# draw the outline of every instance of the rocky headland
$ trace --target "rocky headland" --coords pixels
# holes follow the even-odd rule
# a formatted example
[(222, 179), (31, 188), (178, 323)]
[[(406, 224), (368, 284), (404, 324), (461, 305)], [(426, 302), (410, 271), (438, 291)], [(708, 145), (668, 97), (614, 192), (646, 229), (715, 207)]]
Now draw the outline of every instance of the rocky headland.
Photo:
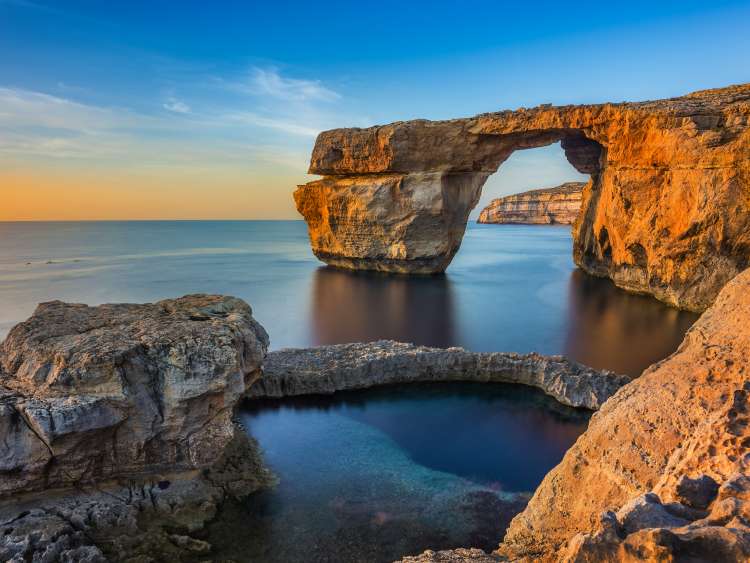
[(211, 546), (189, 535), (213, 517), (223, 498), (246, 495), (273, 482), (273, 477), (262, 465), (257, 446), (233, 420), (234, 409), (254, 380), (258, 378), (269, 341), (265, 331), (253, 318), (250, 306), (236, 298), (206, 295), (195, 295), (143, 305), (118, 304), (95, 307), (57, 302), (41, 303), (30, 319), (13, 328), (0, 349), (0, 523), (0, 561), (55, 561), (152, 560), (161, 556), (173, 560), (183, 552), (206, 552)]
[(309, 172), (324, 178), (298, 187), (294, 195), (298, 210), (307, 221), (312, 250), (320, 260), (337, 267), (407, 273), (443, 272), (459, 248), (471, 209), (477, 204), (485, 181), (515, 150), (544, 146), (559, 141), (569, 161), (579, 171), (592, 176), (583, 191), (581, 211), (574, 226), (574, 262), (591, 274), (611, 278), (619, 287), (652, 295), (677, 307), (698, 311), (706, 310), (726, 282), (750, 265), (750, 83), (658, 101), (570, 106), (545, 106), (484, 114), (471, 118), (442, 121), (413, 120), (363, 129), (338, 129), (320, 133), (313, 150)]
[(552, 188), (537, 189), (494, 199), (482, 210), (477, 221), (479, 223), (500, 224), (573, 224), (577, 218), (581, 207), (583, 187), (587, 184), (580, 182), (568, 182)]
[(312, 394), (328, 394), (343, 390), (360, 389), (399, 383), (454, 381), (501, 382), (533, 386), (540, 389), (564, 405), (596, 410), (622, 386), (630, 381), (629, 377), (606, 371), (598, 371), (567, 360), (560, 356), (542, 356), (538, 354), (492, 353), (473, 353), (460, 348), (433, 348), (391, 341), (378, 341), (275, 351), (268, 354), (263, 366), (264, 375), (249, 390), (248, 397), (279, 397)]

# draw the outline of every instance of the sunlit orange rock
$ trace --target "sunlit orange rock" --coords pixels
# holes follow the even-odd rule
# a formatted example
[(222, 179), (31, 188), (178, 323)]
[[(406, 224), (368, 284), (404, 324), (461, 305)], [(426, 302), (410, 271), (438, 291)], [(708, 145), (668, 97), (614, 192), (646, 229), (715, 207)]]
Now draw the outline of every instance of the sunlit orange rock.
[(469, 213), (478, 202), (484, 182), (515, 150), (543, 146), (560, 141), (568, 159), (578, 171), (592, 175), (583, 192), (582, 208), (574, 227), (574, 259), (588, 273), (612, 278), (622, 288), (650, 294), (682, 308), (702, 310), (709, 306), (723, 285), (750, 263), (750, 83), (651, 102), (524, 108), (447, 121), (416, 120), (362, 129), (339, 129), (320, 133), (312, 155), (310, 172), (324, 178), (298, 187), (294, 195), (298, 209), (307, 222), (313, 251), (321, 260), (338, 267), (408, 273), (443, 272), (460, 246)]
[(747, 359), (750, 354), (750, 269), (725, 285), (715, 302), (689, 331), (676, 353), (646, 370), (641, 377), (620, 389), (592, 418), (589, 427), (539, 486), (526, 509), (512, 521), (499, 552), (512, 560), (547, 561), (750, 561), (750, 382)]

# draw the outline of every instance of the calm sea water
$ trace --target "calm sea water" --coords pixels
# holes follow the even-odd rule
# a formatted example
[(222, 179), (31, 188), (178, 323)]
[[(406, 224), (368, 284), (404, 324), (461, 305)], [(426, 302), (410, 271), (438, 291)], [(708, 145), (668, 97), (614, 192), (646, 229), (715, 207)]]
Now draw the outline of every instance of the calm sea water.
[(282, 401), (253, 401), (242, 413), (243, 422), (265, 447), (266, 460), (282, 479), (277, 487), (230, 506), (210, 528), (207, 538), (217, 549), (216, 558), (270, 563), (301, 562), (386, 562), (425, 550), (467, 546), (495, 549), (510, 519), (525, 506), (529, 494), (585, 428), (589, 414), (561, 406), (535, 389), (499, 384), (451, 383), (401, 386)]
[[(461, 250), (445, 275), (413, 278), (346, 272), (325, 268), (311, 255), (303, 222), (103, 222), (99, 223), (0, 223), (0, 336), (32, 313), (37, 303), (54, 299), (87, 303), (152, 301), (197, 292), (232, 294), (248, 301), (269, 333), (274, 348), (390, 338), (436, 346), (460, 345), (472, 350), (561, 353), (592, 366), (637, 375), (645, 366), (672, 353), (697, 316), (671, 309), (650, 298), (628, 295), (607, 281), (586, 276), (572, 266), (570, 229), (561, 227), (470, 225)], [(257, 438), (280, 481), (278, 486), (227, 506), (205, 534), (217, 551), (211, 556), (241, 561), (288, 562), (388, 561), (429, 548), (476, 546), (490, 549), (499, 543), (509, 519), (521, 510), (528, 496), (586, 426), (588, 414), (561, 406), (536, 390), (502, 385), (462, 383), (387, 388), (292, 400), (250, 402), (240, 413), (249, 433)]]
[(591, 278), (573, 269), (570, 230), (564, 227), (470, 225), (460, 251), (444, 276), (413, 278), (343, 272), (323, 267), (310, 252), (304, 222), (260, 222), (138, 222), (0, 223), (0, 339), (17, 322), (30, 316), (38, 302), (56, 299), (94, 304), (106, 302), (145, 302), (197, 292), (232, 294), (247, 300), (270, 335), (272, 348), (390, 338), (437, 346), (460, 345), (472, 350), (562, 353), (592, 366), (637, 375), (644, 367), (672, 352), (696, 317), (667, 307), (647, 297), (630, 295), (614, 287), (609, 281)]

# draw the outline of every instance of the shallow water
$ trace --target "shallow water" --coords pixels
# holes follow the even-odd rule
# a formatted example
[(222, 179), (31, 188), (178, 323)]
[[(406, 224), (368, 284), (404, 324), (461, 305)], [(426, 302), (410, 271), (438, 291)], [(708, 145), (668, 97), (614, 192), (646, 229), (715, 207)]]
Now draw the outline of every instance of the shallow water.
[(277, 487), (232, 506), (210, 528), (208, 540), (219, 549), (213, 556), (241, 561), (287, 562), (298, 561), (388, 561), (429, 548), (444, 548), (468, 545), (492, 550), (499, 542), (510, 518), (523, 508), (529, 494), (585, 428), (589, 413), (564, 407), (535, 389), (501, 384), (449, 383), (441, 384), (417, 384), (335, 394), (331, 396), (249, 402), (242, 411), (242, 421), (263, 448), (267, 462), (282, 479)]
[(272, 348), (390, 338), (435, 346), (462, 345), (470, 350), (563, 353), (584, 363), (635, 375), (648, 365), (672, 352), (697, 316), (667, 307), (650, 298), (626, 294), (605, 280), (591, 278), (576, 270), (572, 262), (570, 229), (565, 227), (470, 224), (461, 249), (444, 276), (413, 278), (338, 271), (324, 267), (311, 255), (304, 222), (166, 222), (0, 223), (0, 339), (16, 323), (28, 317), (38, 302), (57, 299), (95, 304), (106, 302), (144, 302), (196, 292), (232, 294), (247, 300), (270, 335)]

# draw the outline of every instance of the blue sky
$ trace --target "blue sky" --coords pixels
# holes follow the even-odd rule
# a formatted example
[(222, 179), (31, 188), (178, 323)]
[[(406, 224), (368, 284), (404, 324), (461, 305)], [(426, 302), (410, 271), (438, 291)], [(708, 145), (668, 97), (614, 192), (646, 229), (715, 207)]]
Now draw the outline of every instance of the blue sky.
[[(419, 117), (441, 119), (522, 106), (648, 99), (673, 96), (699, 89), (750, 81), (750, 1), (678, 2), (335, 2), (137, 2), (0, 0), (0, 165), (13, 179), (1, 183), (17, 203), (7, 218), (66, 218), (169, 217), (296, 218), (290, 195), (296, 184), (306, 181), (307, 160), (316, 132), (332, 127), (363, 126)], [(577, 178), (557, 147), (516, 153), (489, 182), (483, 202), (493, 196)], [(80, 187), (80, 202), (101, 193), (101, 205), (67, 212), (38, 206), (53, 193), (71, 193)], [(178, 197), (187, 200), (167, 208)]]

